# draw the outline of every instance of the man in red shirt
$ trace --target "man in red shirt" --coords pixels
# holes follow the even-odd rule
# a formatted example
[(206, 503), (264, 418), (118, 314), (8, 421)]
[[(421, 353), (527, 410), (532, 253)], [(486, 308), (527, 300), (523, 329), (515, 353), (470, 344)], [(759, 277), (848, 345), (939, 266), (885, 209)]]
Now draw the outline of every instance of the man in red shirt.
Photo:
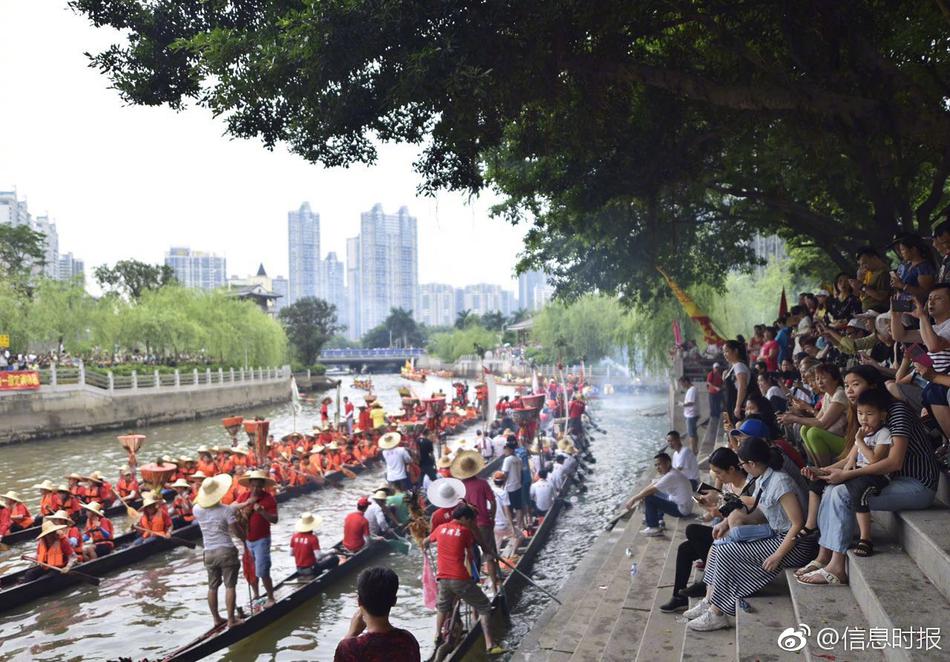
[(364, 514), (370, 504), (369, 500), (365, 497), (361, 497), (357, 503), (357, 511), (349, 513), (345, 518), (343, 528), (344, 534), (342, 543), (344, 548), (350, 552), (357, 552), (361, 550), (370, 536), (369, 526), (368, 521)]
[(576, 436), (583, 436), (583, 431), (581, 418), (586, 408), (585, 404), (580, 393), (576, 393), (570, 402), (568, 408), (568, 432)]
[(266, 490), (275, 486), (276, 482), (263, 471), (255, 470), (240, 477), (239, 484), (251, 490), (237, 497), (236, 503), (241, 504), (239, 508), (248, 512), (247, 536), (246, 544), (254, 560), (255, 579), (252, 583), (253, 594), (258, 595), (257, 585), (258, 579), (262, 581), (268, 597), (264, 607), (274, 606), (275, 602), (272, 580), (270, 576), (271, 558), (270, 553), (271, 539), (270, 525), (278, 523), (277, 503), (275, 497)]
[(363, 570), (358, 577), (357, 586), (358, 609), (352, 618), (348, 632), (336, 648), (334, 662), (420, 662), (420, 651), (418, 643), (414, 636), (406, 630), (394, 628), (389, 619), (390, 610), (395, 605), (398, 588), (398, 576), (388, 568), (374, 567)]
[(710, 421), (719, 421), (722, 411), (723, 396), (722, 392), (723, 386), (721, 367), (718, 362), (713, 364), (711, 371), (706, 376), (707, 389), (709, 398)]
[(427, 549), (433, 541), (438, 545), (436, 578), (438, 582), (437, 613), (436, 629), (439, 637), (436, 644), (441, 643), (443, 622), (452, 612), (456, 599), (461, 599), (475, 610), (481, 623), (486, 650), (490, 656), (507, 652), (494, 643), (491, 633), (491, 602), (475, 581), (469, 569), (474, 562), (473, 547), (476, 541), (472, 528), (477, 513), (469, 506), (464, 504), (453, 510), (453, 521), (439, 526), (426, 540), (424, 545)]
[(354, 406), (347, 396), (344, 396), (343, 400), (344, 404), (344, 421), (346, 426), (347, 434), (351, 436), (353, 432), (354, 420)]
[(339, 562), (339, 558), (333, 552), (321, 553), (319, 539), (314, 533), (322, 523), (322, 518), (309, 512), (302, 514), (295, 526), (295, 532), (290, 541), (290, 550), (295, 560), (298, 575), (313, 576), (319, 575), (324, 571), (336, 566)]

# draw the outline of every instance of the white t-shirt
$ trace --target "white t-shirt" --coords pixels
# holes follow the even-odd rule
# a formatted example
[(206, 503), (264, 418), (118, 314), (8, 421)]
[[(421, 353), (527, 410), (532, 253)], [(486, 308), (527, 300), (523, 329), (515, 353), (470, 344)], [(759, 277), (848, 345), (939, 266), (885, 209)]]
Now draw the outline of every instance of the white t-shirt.
[(500, 434), (491, 440), (494, 456), (499, 456), (503, 454), (503, 449), (506, 443), (506, 437)]
[(771, 386), (768, 390), (766, 394), (766, 398), (771, 400), (771, 398), (776, 397), (782, 400), (786, 400), (786, 396), (783, 390), (778, 386)]
[(522, 485), (522, 475), (523, 464), (520, 458), (513, 454), (505, 457), (502, 464), (502, 470), (506, 475), (505, 489), (510, 492), (520, 489)]
[(229, 525), (236, 523), (235, 509), (227, 505), (219, 504), (210, 508), (204, 508), (198, 505), (194, 506), (193, 511), (194, 519), (198, 522), (203, 540), (202, 545), (205, 550), (209, 550), (229, 548), (235, 548), (230, 532)]
[(496, 500), (496, 510), (494, 528), (497, 530), (505, 530), (509, 528), (508, 521), (504, 511), (504, 507), (510, 508), (510, 500), (507, 491), (503, 488), (492, 484), (491, 488)]
[(530, 496), (538, 510), (547, 511), (552, 507), (556, 494), (555, 488), (546, 478), (532, 483), (530, 490)]
[(381, 535), (390, 529), (389, 525), (385, 514), (379, 504), (373, 500), (365, 512), (365, 516), (368, 522), (371, 535)]
[[(870, 449), (874, 450), (876, 446), (893, 445), (892, 436), (890, 431), (885, 425), (872, 435), (864, 437), (864, 442)], [(856, 466), (861, 467), (868, 465), (871, 462), (859, 451), (856, 460)]]
[(476, 437), (476, 447), (480, 452), (483, 458), (488, 459), (494, 456), (493, 440), (483, 435)]
[(699, 416), (698, 407), (696, 406), (697, 394), (697, 390), (695, 386), (690, 386), (687, 390), (685, 395), (683, 412), (686, 418), (695, 418)]
[(559, 492), (564, 483), (565, 479), (564, 469), (563, 464), (558, 463), (554, 463), (552, 471), (550, 475), (550, 479), (555, 488)]
[(690, 480), (699, 480), (699, 472), (697, 458), (689, 446), (682, 446), (679, 451), (674, 451), (672, 457), (672, 462), (673, 468), (680, 471)]
[(387, 467), (386, 474), (387, 481), (393, 482), (407, 478), (406, 465), (412, 462), (412, 458), (408, 451), (404, 448), (400, 447), (386, 450), (382, 452)]
[(653, 481), (653, 485), (671, 501), (677, 504), (681, 514), (686, 515), (690, 514), (693, 508), (692, 491), (692, 487), (689, 481), (682, 472), (676, 469), (671, 470)]

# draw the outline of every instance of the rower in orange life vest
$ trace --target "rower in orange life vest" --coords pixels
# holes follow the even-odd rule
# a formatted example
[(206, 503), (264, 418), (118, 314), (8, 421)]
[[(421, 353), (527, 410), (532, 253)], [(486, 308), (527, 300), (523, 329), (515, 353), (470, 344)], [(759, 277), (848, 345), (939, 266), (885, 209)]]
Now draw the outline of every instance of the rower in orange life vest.
[(80, 530), (69, 516), (63, 509), (43, 519), (52, 521), (56, 524), (60, 524), (66, 526), (63, 535), (73, 550), (80, 562), (84, 561), (83, 554), (83, 538)]
[(40, 484), (33, 487), (40, 490), (41, 494), (39, 510), (39, 515), (44, 517), (52, 514), (63, 507), (56, 487), (50, 480), (45, 480)]
[(183, 456), (178, 459), (179, 472), (181, 477), (187, 480), (197, 471), (196, 460)]
[(115, 501), (115, 495), (112, 486), (104, 479), (99, 471), (95, 471), (86, 478), (89, 484), (85, 491), (86, 500), (89, 502), (96, 501), (107, 507)]
[(6, 494), (2, 495), (5, 505), (6, 514), (4, 519), (8, 520), (7, 531), (0, 531), (0, 535), (19, 531), (33, 526), (34, 520), (26, 506), (15, 491), (8, 491)]
[(85, 479), (77, 473), (72, 473), (65, 477), (71, 494), (81, 502), (84, 502), (86, 498), (86, 488), (82, 483)]
[(291, 465), (288, 474), (288, 484), (292, 486), (302, 485), (310, 482), (304, 473), (302, 472), (300, 464), (300, 456), (295, 455), (290, 458)]
[(373, 428), (372, 417), (366, 405), (359, 405), (358, 423), (358, 429), (365, 431), (369, 430)]
[(197, 469), (207, 476), (213, 476), (219, 473), (218, 469), (214, 461), (210, 449), (203, 446), (198, 449), (198, 458)]
[(231, 450), (227, 447), (222, 447), (218, 449), (218, 455), (216, 460), (216, 464), (218, 468), (218, 473), (224, 473), (233, 474), (235, 465), (231, 457)]
[(64, 536), (65, 525), (49, 520), (44, 520), (40, 534), (37, 538), (36, 560), (45, 565), (37, 565), (27, 570), (24, 576), (24, 582), (32, 581), (54, 573), (67, 571), (80, 560)]
[(189, 523), (195, 520), (192, 512), (193, 508), (191, 497), (191, 486), (184, 478), (180, 478), (169, 486), (177, 492), (173, 502), (172, 510), (174, 518), (180, 518)]
[(154, 541), (157, 537), (166, 537), (172, 528), (172, 521), (168, 514), (159, 507), (159, 502), (150, 492), (145, 498), (142, 508), (142, 516), (137, 524), (140, 529), (141, 536), (135, 540), (134, 545), (138, 545)]
[(239, 465), (247, 469), (247, 453), (242, 447), (233, 447), (231, 450), (231, 458), (235, 470)]
[(120, 478), (116, 485), (116, 491), (125, 501), (136, 500), (140, 495), (140, 487), (133, 471), (130, 466), (126, 465), (122, 469)]
[(295, 533), (291, 536), (290, 547), (290, 553), (294, 558), (298, 575), (315, 576), (338, 565), (339, 557), (333, 552), (321, 553), (319, 540), (315, 533), (322, 523), (322, 518), (309, 512), (304, 512), (295, 525)]
[(61, 509), (66, 511), (71, 518), (81, 511), (81, 504), (80, 500), (73, 496), (66, 484), (62, 484), (57, 487), (59, 501), (61, 505)]
[(332, 441), (326, 448), (325, 455), (325, 472), (338, 471), (342, 468), (343, 463), (340, 448), (336, 441)]
[(87, 513), (85, 526), (83, 532), (83, 543), (82, 554), (84, 559), (92, 560), (110, 553), (114, 550), (114, 530), (111, 521), (105, 516), (103, 508), (99, 502), (94, 501), (83, 506)]

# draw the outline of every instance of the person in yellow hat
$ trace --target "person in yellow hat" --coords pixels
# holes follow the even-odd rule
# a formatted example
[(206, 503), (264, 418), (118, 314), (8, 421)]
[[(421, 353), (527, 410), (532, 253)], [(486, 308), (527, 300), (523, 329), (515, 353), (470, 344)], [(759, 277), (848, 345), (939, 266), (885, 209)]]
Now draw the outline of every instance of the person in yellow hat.
[(70, 569), (77, 563), (78, 559), (72, 547), (63, 534), (67, 525), (50, 520), (45, 520), (42, 525), (41, 531), (37, 539), (36, 557), (37, 565), (27, 570), (24, 577), (25, 582), (33, 581), (59, 572), (64, 573)]
[(271, 525), (278, 523), (278, 511), (276, 498), (266, 489), (276, 487), (276, 482), (265, 471), (255, 470), (242, 475), (238, 482), (247, 487), (251, 490), (236, 499), (237, 507), (248, 512), (248, 522), (246, 544), (254, 559), (255, 579), (252, 583), (252, 590), (257, 594), (257, 579), (262, 582), (268, 597), (264, 607), (270, 607), (276, 603), (270, 571), (271, 567)]
[(207, 600), (215, 626), (221, 626), (226, 621), (219, 615), (218, 600), (218, 588), (224, 583), (228, 626), (234, 626), (241, 622), (236, 613), (236, 585), (240, 569), (238, 551), (231, 537), (238, 537), (236, 526), (236, 509), (223, 504), (222, 499), (230, 490), (232, 483), (232, 477), (226, 473), (204, 478), (195, 497), (193, 513), (202, 534), (203, 560), (208, 577), (208, 591)]

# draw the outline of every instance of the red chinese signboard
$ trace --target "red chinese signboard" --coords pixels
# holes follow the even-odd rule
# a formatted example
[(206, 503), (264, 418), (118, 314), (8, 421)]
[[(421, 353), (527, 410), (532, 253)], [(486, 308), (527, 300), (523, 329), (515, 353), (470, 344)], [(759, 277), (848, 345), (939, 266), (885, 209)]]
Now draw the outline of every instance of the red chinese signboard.
[(0, 391), (27, 390), (36, 390), (40, 388), (40, 374), (36, 371), (0, 371)]

